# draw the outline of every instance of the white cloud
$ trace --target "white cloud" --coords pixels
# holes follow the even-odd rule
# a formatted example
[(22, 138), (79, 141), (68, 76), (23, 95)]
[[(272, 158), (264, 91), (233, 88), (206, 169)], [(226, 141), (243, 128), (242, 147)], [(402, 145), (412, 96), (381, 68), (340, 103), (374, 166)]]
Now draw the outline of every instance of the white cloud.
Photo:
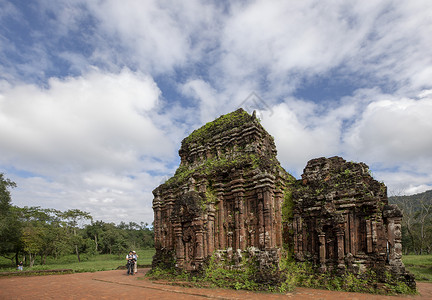
[[(174, 67), (183, 66), (191, 61), (195, 61), (202, 57), (202, 51), (212, 46), (215, 40), (211, 39), (213, 35), (213, 22), (217, 22), (216, 9), (210, 4), (205, 4), (200, 1), (164, 2), (151, 0), (144, 3), (137, 1), (123, 1), (109, 0), (102, 2), (95, 3), (84, 2), (98, 21), (98, 28), (101, 35), (96, 46), (103, 46), (104, 39), (108, 39), (108, 44), (98, 50), (92, 58), (95, 61), (100, 61), (99, 56), (103, 59), (106, 57), (120, 59), (122, 63), (130, 64), (138, 63), (140, 68), (149, 72), (159, 73), (172, 71)], [(110, 50), (114, 44), (120, 52), (124, 52), (120, 58)]]
[(408, 5), (395, 3), (391, 1), (370, 2), (327, 2), (305, 1), (298, 2), (274, 1), (255, 1), (233, 6), (230, 18), (226, 21), (221, 41), (221, 60), (217, 77), (223, 75), (224, 84), (238, 84), (244, 81), (251, 80), (265, 84), (261, 93), (270, 92), (277, 97), (284, 93), (291, 92), (304, 80), (318, 76), (328, 76), (335, 68), (347, 76), (346, 81), (350, 76), (367, 77), (374, 82), (358, 82), (358, 84), (383, 85), (391, 89), (409, 91), (430, 86), (431, 61), (429, 50), (432, 46), (432, 40), (428, 37), (432, 29), (432, 3), (425, 1), (413, 1)]
[[(301, 77), (309, 77), (328, 71), (342, 63), (356, 51), (372, 27), (374, 18), (381, 10), (380, 5), (371, 8), (364, 13), (354, 6), (348, 11), (347, 4), (310, 1), (294, 2), (277, 1), (279, 2), (257, 1), (236, 7), (231, 18), (227, 21), (222, 41), (222, 46), (226, 54), (222, 63), (222, 67), (230, 76), (229, 81), (234, 77), (238, 81), (252, 75), (257, 79), (267, 76), (267, 80), (270, 85), (269, 89), (285, 85), (285, 92), (298, 84)], [(358, 18), (363, 18), (361, 23), (356, 26), (349, 24)]]
[(181, 86), (181, 90), (184, 95), (190, 98), (198, 100), (198, 109), (200, 115), (197, 124), (193, 124), (199, 126), (201, 125), (213, 120), (218, 114), (221, 110), (221, 106), (225, 101), (225, 99), (221, 99), (224, 95), (219, 94), (210, 84), (200, 79), (193, 79), (195, 80), (190, 80)]
[(346, 146), (351, 154), (355, 153), (372, 163), (379, 163), (388, 166), (396, 164), (418, 164), (418, 162), (425, 160), (431, 160), (432, 138), (432, 120), (430, 117), (432, 113), (432, 98), (423, 98), (418, 100), (405, 98), (396, 98), (388, 95), (386, 100), (380, 100), (370, 103), (362, 114), (361, 117), (345, 135)]
[(21, 163), (26, 163), (30, 160), (37, 171), (44, 163), (56, 165), (78, 164), (83, 168), (108, 165), (117, 167), (134, 166), (138, 157), (148, 155), (169, 155), (173, 145), (163, 137), (163, 133), (153, 123), (150, 117), (150, 111), (156, 107), (159, 95), (159, 90), (151, 78), (139, 73), (134, 73), (126, 69), (118, 74), (106, 74), (95, 70), (81, 77), (62, 80), (50, 79), (48, 89), (42, 89), (34, 85), (19, 85), (2, 91), (2, 97), (0, 101), (0, 139), (9, 142), (2, 144), (3, 162), (14, 161), (19, 169)]
[(432, 29), (432, 3), (429, 1), (411, 1), (405, 4), (390, 2), (387, 8), (380, 17), (374, 20), (374, 30), (370, 32), (369, 38), (365, 40), (361, 49), (358, 54), (362, 59), (356, 66), (355, 70), (359, 71), (364, 70), (375, 73), (378, 80), (387, 80), (391, 83), (396, 84), (398, 88), (406, 92), (416, 92), (416, 90), (430, 86), (430, 81), (426, 76), (432, 73), (430, 67), (432, 60), (428, 52), (432, 46), (432, 42), (429, 36)]
[(272, 107), (271, 111), (263, 111), (262, 125), (274, 136), (278, 152), (278, 157), (284, 167), (298, 177), (300, 175), (308, 160), (318, 157), (340, 155), (341, 144), (340, 142), (343, 121), (353, 116), (356, 112), (355, 107), (349, 104), (326, 111), (322, 111), (323, 108), (314, 103), (296, 99), (287, 99), (287, 102)]
[[(160, 181), (160, 176), (150, 176), (147, 172), (167, 172), (167, 166), (175, 154), (176, 148), (172, 142), (152, 119), (152, 115), (156, 115), (160, 92), (152, 78), (144, 74), (126, 69), (117, 74), (104, 73), (95, 69), (82, 77), (61, 79), (50, 79), (48, 88), (42, 89), (34, 85), (25, 84), (14, 86), (3, 84), (0, 99), (0, 147), (0, 164), (4, 166), (13, 166), (19, 173), (23, 170), (35, 174), (28, 178), (15, 178), (21, 190), (14, 198), (15, 202), (58, 208), (64, 208), (73, 205), (100, 214), (99, 207), (104, 206), (113, 210), (119, 209), (130, 215), (132, 209), (122, 207), (123, 203), (142, 199), (147, 202), (132, 214), (136, 221), (140, 220), (138, 214), (151, 206), (151, 191)], [(117, 217), (104, 215), (105, 219), (112, 219)], [(147, 211), (146, 222), (152, 219)]]
[(61, 210), (76, 209), (76, 208), (90, 213), (94, 219), (108, 222), (133, 221), (138, 223), (143, 222), (151, 223), (153, 219), (152, 202), (152, 189), (159, 184), (159, 178), (145, 173), (136, 173), (134, 178), (106, 172), (91, 171), (84, 174), (69, 175), (62, 178), (55, 178), (52, 180), (40, 177), (21, 178), (12, 176), (11, 179), (18, 183), (18, 187), (12, 191), (13, 204), (20, 206), (40, 206), (44, 208), (53, 208)]
[(401, 98), (381, 93), (377, 90), (360, 90), (352, 96), (343, 99), (333, 107), (325, 106), (297, 99), (287, 99), (284, 103), (271, 107), (271, 111), (264, 111), (262, 122), (264, 126), (275, 138), (278, 151), (278, 156), (283, 166), (295, 176), (299, 177), (308, 160), (316, 157), (337, 155), (342, 156), (347, 160), (362, 161), (369, 165), (378, 180), (382, 180), (388, 185), (390, 192), (399, 191), (410, 194), (432, 188), (430, 171), (432, 167), (432, 139), (430, 133), (432, 129), (432, 122), (430, 116), (432, 112), (432, 99), (429, 91), (423, 91), (417, 99)]
[(397, 171), (382, 171), (374, 172), (373, 175), (379, 180), (383, 180), (388, 188), (388, 195), (393, 196), (410, 195), (423, 192), (432, 189), (432, 174), (428, 173), (418, 173), (410, 171), (404, 170), (399, 170)]

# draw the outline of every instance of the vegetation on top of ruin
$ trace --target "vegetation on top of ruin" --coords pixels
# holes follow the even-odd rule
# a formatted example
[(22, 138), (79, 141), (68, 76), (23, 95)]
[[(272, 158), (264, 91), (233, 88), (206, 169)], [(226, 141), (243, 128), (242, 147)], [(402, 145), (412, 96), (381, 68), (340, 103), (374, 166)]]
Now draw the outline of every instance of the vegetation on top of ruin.
[(239, 127), (253, 120), (253, 117), (240, 107), (239, 109), (235, 111), (221, 116), (213, 121), (207, 123), (200, 128), (195, 130), (187, 137), (182, 141), (182, 148), (189, 144), (196, 143), (201, 145), (204, 144), (218, 134), (234, 128)]
[[(297, 181), (291, 185), (297, 194), (303, 194), (306, 192), (315, 198), (325, 201), (325, 195), (332, 191), (337, 190), (339, 195), (358, 193), (362, 193), (367, 197), (375, 197), (386, 198), (386, 188), (385, 184), (374, 179), (371, 172), (366, 164), (354, 162), (347, 162), (342, 158), (337, 156), (329, 158), (318, 158), (310, 161), (306, 169), (310, 168), (314, 169), (318, 166), (312, 164), (317, 162), (320, 169), (321, 167), (320, 176), (316, 177), (313, 175), (315, 171), (307, 172), (303, 179)], [(381, 200), (380, 205), (385, 204)]]
[(287, 188), (284, 192), (283, 196), (282, 211), (282, 221), (285, 223), (287, 223), (292, 220), (293, 216), (294, 203), (292, 195), (292, 191), (288, 189)]
[[(257, 150), (254, 145), (245, 140), (237, 144), (223, 145), (223, 150), (218, 152), (213, 151), (213, 157), (201, 158), (192, 162), (182, 158), (182, 164), (179, 166), (174, 175), (161, 185), (162, 188), (172, 188), (177, 187), (185, 183), (190, 177), (200, 177), (204, 176), (209, 177), (217, 176), (226, 173), (228, 173), (234, 169), (247, 169), (250, 171), (257, 169), (270, 172), (284, 178), (288, 181), (295, 181), (295, 178), (286, 172), (280, 165), (273, 150), (274, 144), (274, 140), (272, 136), (267, 133), (263, 137), (265, 150)], [(208, 144), (215, 136), (229, 136), (231, 131), (237, 128), (244, 128), (252, 124), (261, 126), (255, 116), (251, 116), (244, 109), (240, 108), (235, 111), (222, 116), (194, 131), (187, 137), (182, 142), (180, 153), (186, 153), (196, 146), (202, 146)], [(269, 147), (267, 143), (271, 143)]]
[(268, 169), (272, 167), (272, 163), (271, 161), (252, 153), (242, 153), (234, 157), (223, 156), (218, 158), (213, 158), (205, 160), (203, 163), (193, 168), (186, 165), (181, 165), (176, 171), (173, 177), (169, 178), (164, 184), (166, 186), (172, 187), (181, 185), (193, 175), (199, 175), (214, 176), (221, 173), (229, 172), (233, 169), (240, 169), (247, 168), (251, 170), (259, 168), (263, 170)]
[[(223, 174), (228, 173), (234, 169), (247, 169), (250, 171), (257, 169), (270, 172), (284, 178), (290, 182), (295, 181), (295, 178), (289, 174), (282, 168), (273, 151), (271, 150), (274, 146), (274, 140), (272, 136), (266, 133), (262, 138), (267, 140), (264, 144), (268, 142), (273, 146), (268, 147), (264, 147), (265, 151), (256, 150), (255, 146), (246, 141), (236, 144), (225, 145), (223, 151), (212, 154), (215, 156), (195, 161), (192, 163), (185, 159), (176, 171), (174, 175), (165, 182), (161, 187), (166, 188), (173, 188), (184, 184), (189, 178), (202, 176), (211, 177)], [(182, 142), (180, 153), (189, 151), (191, 146), (204, 145), (212, 140), (215, 136), (222, 135), (229, 135), (232, 129), (245, 127), (253, 123), (260, 126), (255, 116), (251, 116), (241, 108), (240, 109), (222, 116), (194, 131), (187, 137)]]

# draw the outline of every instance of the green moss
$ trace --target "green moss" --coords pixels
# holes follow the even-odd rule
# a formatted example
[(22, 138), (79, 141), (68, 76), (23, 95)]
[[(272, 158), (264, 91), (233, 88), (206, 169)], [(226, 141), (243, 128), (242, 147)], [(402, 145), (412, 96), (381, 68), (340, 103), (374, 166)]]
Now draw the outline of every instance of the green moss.
[(282, 204), (282, 221), (285, 222), (289, 222), (292, 220), (293, 216), (294, 200), (293, 202), (292, 194), (291, 190), (287, 189), (284, 192), (284, 200)]
[(208, 176), (212, 176), (222, 172), (228, 172), (233, 168), (237, 169), (241, 169), (246, 167), (251, 169), (262, 168), (266, 168), (266, 166), (263, 162), (264, 158), (260, 158), (260, 157), (254, 154), (242, 154), (232, 158), (228, 158), (224, 156), (219, 158), (214, 158), (205, 160), (202, 164), (194, 168), (189, 168), (186, 166), (180, 166), (172, 177), (165, 182), (165, 185), (171, 187), (180, 185), (187, 181), (189, 178), (195, 174), (201, 173)]
[(182, 148), (188, 144), (195, 143), (204, 144), (216, 135), (220, 133), (233, 128), (238, 127), (248, 122), (250, 122), (252, 117), (245, 111), (243, 109), (239, 109), (233, 112), (222, 116), (213, 121), (206, 124), (200, 128), (192, 132), (188, 137), (183, 140), (182, 144)]
[(404, 283), (397, 280), (390, 274), (386, 272), (385, 275), (386, 279), (385, 288), (381, 288), (380, 282), (376, 273), (372, 270), (368, 270), (364, 276), (360, 276), (351, 273), (337, 274), (334, 272), (318, 272), (311, 263), (293, 261), (291, 256), (283, 255), (278, 268), (277, 266), (266, 268), (259, 268), (258, 262), (255, 257), (250, 257), (244, 252), (238, 268), (232, 268), (234, 262), (224, 259), (220, 259), (215, 255), (209, 257), (200, 273), (193, 272), (189, 273), (184, 271), (172, 268), (163, 269), (159, 268), (155, 268), (145, 276), (155, 280), (160, 279), (178, 281), (183, 283), (187, 279), (192, 286), (201, 287), (218, 287), (257, 291), (264, 291), (284, 293), (291, 291), (297, 287), (315, 288), (339, 291), (358, 292), (363, 292), (386, 295), (395, 295), (399, 294), (412, 295), (417, 294), (416, 290), (411, 289)]
[(180, 166), (176, 171), (173, 177), (169, 178), (165, 183), (165, 185), (169, 186), (178, 185), (178, 184), (183, 182), (187, 179), (194, 173), (195, 169), (190, 169), (186, 166)]
[(216, 203), (218, 201), (217, 197), (215, 193), (212, 188), (208, 186), (206, 189), (206, 203)]

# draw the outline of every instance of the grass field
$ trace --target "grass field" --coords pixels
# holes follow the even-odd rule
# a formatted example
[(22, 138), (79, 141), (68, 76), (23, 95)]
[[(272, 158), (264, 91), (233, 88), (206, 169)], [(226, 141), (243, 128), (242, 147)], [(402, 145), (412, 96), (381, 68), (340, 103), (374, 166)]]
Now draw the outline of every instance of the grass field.
[[(24, 266), (24, 270), (41, 270), (64, 269), (71, 269), (77, 272), (90, 272), (110, 270), (116, 269), (120, 266), (125, 266), (126, 262), (125, 258), (127, 253), (120, 256), (107, 254), (91, 256), (83, 255), (81, 257), (81, 262), (78, 262), (76, 255), (68, 255), (56, 260), (52, 258), (47, 258), (45, 265), (40, 265), (40, 260), (36, 260), (35, 265), (31, 268), (27, 266)], [(136, 250), (139, 257), (138, 260), (138, 266), (151, 264), (152, 258), (156, 250), (152, 249), (145, 249), (143, 250)], [(2, 257), (0, 260), (0, 272), (6, 272), (15, 271), (16, 267), (8, 260)]]
[(403, 261), (406, 267), (409, 271), (415, 275), (416, 281), (432, 282), (432, 255), (403, 255)]

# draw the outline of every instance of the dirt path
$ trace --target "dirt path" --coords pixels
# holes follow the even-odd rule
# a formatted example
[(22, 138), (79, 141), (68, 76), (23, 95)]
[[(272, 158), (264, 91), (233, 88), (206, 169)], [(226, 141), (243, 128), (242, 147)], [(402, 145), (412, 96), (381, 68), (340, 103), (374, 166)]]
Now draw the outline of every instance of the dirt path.
[(364, 300), (387, 299), (400, 300), (405, 299), (432, 300), (432, 284), (419, 282), (418, 286), (421, 295), (408, 297), (392, 296), (382, 296), (366, 294), (328, 291), (302, 288), (298, 288), (293, 292), (284, 295), (280, 294), (256, 293), (250, 292), (219, 289), (189, 288), (159, 284), (143, 278), (143, 273), (133, 276), (128, 276), (121, 270), (61, 275), (22, 277), (0, 278), (0, 299), (127, 299), (128, 297), (138, 299), (155, 299), (159, 300), (170, 299), (180, 300), (185, 299), (264, 299), (268, 300), (275, 299), (351, 299)]

